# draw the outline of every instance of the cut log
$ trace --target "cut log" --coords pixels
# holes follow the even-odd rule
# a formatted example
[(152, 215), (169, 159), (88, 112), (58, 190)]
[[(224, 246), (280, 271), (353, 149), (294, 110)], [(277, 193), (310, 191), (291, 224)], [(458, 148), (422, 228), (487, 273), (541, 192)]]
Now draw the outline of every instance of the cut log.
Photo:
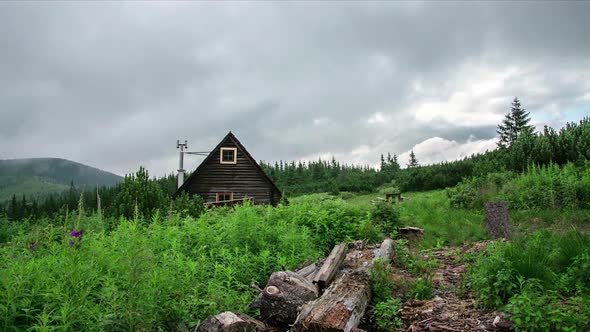
[(378, 259), (384, 259), (389, 263), (393, 257), (394, 253), (394, 242), (391, 238), (386, 238), (382, 243), (380, 247), (379, 248), (374, 250), (374, 257), (373, 262)]
[(300, 332), (305, 331), (330, 331), (337, 332), (341, 331), (348, 332), (354, 331), (364, 314), (367, 306), (370, 300), (370, 278), (366, 271), (356, 270), (337, 279), (326, 291), (321, 297), (304, 305), (294, 325), (294, 331)]
[(262, 319), (269, 324), (273, 326), (287, 326), (294, 323), (298, 314), (300, 308), (304, 303), (316, 299), (318, 295), (317, 287), (300, 275), (294, 272), (289, 271), (273, 272), (263, 292), (260, 307), (260, 311)]
[(266, 329), (265, 324), (244, 314), (236, 314), (229, 312), (224, 312), (214, 316), (210, 316), (202, 322), (196, 330), (198, 332), (252, 332), (263, 331)]
[(296, 273), (305, 278), (316, 271), (317, 265), (314, 263), (311, 264), (297, 271), (296, 272)]
[(346, 244), (343, 243), (334, 247), (322, 266), (313, 279), (313, 283), (317, 285), (320, 291), (328, 287), (331, 282), (334, 278), (342, 263), (346, 255)]

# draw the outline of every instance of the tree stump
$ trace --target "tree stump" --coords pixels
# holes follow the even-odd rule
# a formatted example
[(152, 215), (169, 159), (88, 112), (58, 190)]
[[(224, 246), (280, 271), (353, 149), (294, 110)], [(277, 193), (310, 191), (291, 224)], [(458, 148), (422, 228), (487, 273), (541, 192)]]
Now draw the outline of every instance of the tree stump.
[(294, 272), (288, 271), (281, 271), (272, 273), (267, 284), (262, 293), (262, 297), (260, 305), (260, 311), (262, 319), (267, 323), (273, 326), (287, 326), (294, 323), (302, 305), (317, 298), (318, 291), (316, 286), (302, 276)]
[(512, 236), (512, 231), (509, 222), (509, 212), (508, 205), (502, 201), (496, 202), (490, 202), (485, 204), (486, 215), (485, 219), (486, 225), (486, 229), (488, 233), (493, 239), (504, 238), (508, 239)]

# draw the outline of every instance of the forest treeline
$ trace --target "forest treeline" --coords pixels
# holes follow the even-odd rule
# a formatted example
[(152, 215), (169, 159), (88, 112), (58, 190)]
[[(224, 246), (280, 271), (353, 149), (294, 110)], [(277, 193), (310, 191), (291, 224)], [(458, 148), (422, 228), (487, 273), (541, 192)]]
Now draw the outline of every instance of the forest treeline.
[[(463, 179), (501, 172), (521, 173), (532, 165), (564, 165), (571, 162), (574, 166), (581, 166), (590, 160), (590, 117), (586, 117), (578, 122), (572, 122), (557, 130), (547, 126), (540, 132), (534, 132), (529, 124), (529, 119), (516, 98), (511, 110), (497, 129), (500, 137), (498, 149), (470, 156), (460, 160), (420, 166), (418, 157), (412, 150), (411, 159), (406, 162), (406, 168), (402, 168), (396, 154), (386, 153), (387, 157), (381, 156), (381, 165), (379, 169), (364, 165), (350, 165), (341, 163), (333, 159), (304, 162), (280, 161), (273, 164), (261, 162), (262, 168), (275, 182), (287, 197), (312, 193), (326, 192), (337, 194), (342, 191), (353, 192), (371, 192), (382, 186), (393, 187), (403, 192), (439, 189), (456, 186)], [(104, 215), (117, 217), (122, 215), (130, 218), (135, 214), (149, 215), (157, 209), (163, 212), (187, 210), (200, 211), (202, 204), (199, 198), (183, 196), (176, 200), (171, 198), (176, 188), (176, 176), (172, 174), (159, 178), (150, 178), (147, 170), (141, 167), (138, 172), (126, 176), (123, 182), (113, 187), (101, 187), (83, 192), (72, 182), (69, 190), (60, 194), (49, 195), (41, 199), (34, 199), (16, 195), (7, 203), (0, 207), (0, 213), (13, 220), (44, 217), (77, 209), (81, 201), (86, 212), (95, 212), (99, 206)]]
[[(383, 185), (390, 185), (404, 191), (420, 191), (445, 188), (454, 186), (467, 177), (480, 176), (495, 172), (508, 171), (520, 173), (526, 170), (529, 165), (539, 166), (552, 164), (563, 165), (569, 162), (579, 166), (590, 160), (590, 117), (586, 117), (577, 123), (573, 122), (558, 130), (545, 126), (544, 130), (536, 133), (529, 129), (524, 130), (507, 146), (500, 147), (495, 150), (470, 156), (461, 160), (438, 163), (430, 165), (401, 168), (395, 154), (382, 160), (380, 171), (367, 166), (357, 166), (343, 165), (334, 160), (330, 162), (321, 160), (309, 162), (278, 162), (273, 165), (262, 163), (262, 167), (282, 190), (291, 195), (319, 192), (335, 192), (341, 191), (370, 192)], [(410, 166), (412, 161), (407, 161)]]

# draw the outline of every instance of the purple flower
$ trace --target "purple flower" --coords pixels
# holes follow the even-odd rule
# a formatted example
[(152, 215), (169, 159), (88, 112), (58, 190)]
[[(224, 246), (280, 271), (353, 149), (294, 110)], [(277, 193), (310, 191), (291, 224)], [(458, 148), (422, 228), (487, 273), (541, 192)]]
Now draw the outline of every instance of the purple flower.
[(72, 230), (70, 233), (72, 237), (81, 237), (83, 235), (84, 231), (82, 230), (78, 231)]
[(75, 242), (74, 240), (70, 240), (69, 243), (70, 246), (74, 246)]
[(35, 249), (36, 244), (37, 243), (33, 240), (30, 245), (29, 248), (31, 250)]

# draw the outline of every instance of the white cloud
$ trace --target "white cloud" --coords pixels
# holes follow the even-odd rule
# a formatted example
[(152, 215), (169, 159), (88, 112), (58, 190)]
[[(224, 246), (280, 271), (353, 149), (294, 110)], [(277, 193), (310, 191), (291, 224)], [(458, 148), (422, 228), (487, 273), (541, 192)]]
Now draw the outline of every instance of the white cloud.
[(413, 146), (413, 148), (403, 153), (399, 156), (399, 160), (402, 167), (405, 167), (409, 159), (410, 150), (413, 150), (420, 164), (424, 165), (447, 161), (462, 159), (473, 154), (485, 152), (486, 150), (490, 151), (496, 148), (497, 139), (478, 140), (472, 137), (465, 142), (461, 143), (453, 140), (449, 140), (439, 137), (432, 137)]
[(386, 122), (386, 118), (384, 114), (380, 112), (375, 112), (377, 113), (374, 113), (368, 118), (367, 123), (370, 124), (383, 124)]

